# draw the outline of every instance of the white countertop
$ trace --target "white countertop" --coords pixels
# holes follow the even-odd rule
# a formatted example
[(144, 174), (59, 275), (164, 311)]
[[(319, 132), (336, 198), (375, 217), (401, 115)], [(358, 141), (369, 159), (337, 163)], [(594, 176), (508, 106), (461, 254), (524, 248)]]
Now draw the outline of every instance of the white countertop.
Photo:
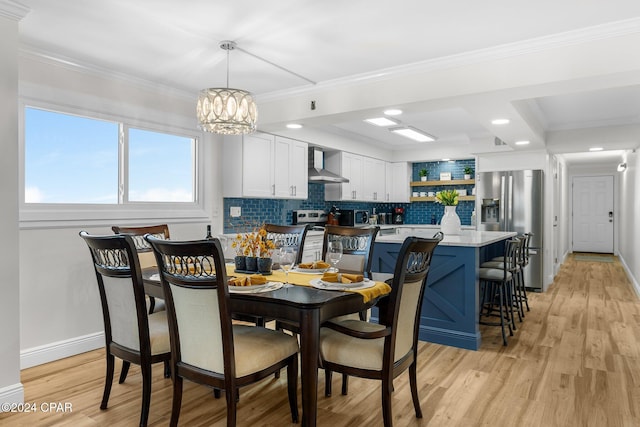
[[(481, 247), (516, 235), (516, 232), (485, 231), (465, 230), (463, 229), (459, 235), (446, 235), (439, 245), (450, 246)], [(427, 238), (431, 238), (439, 230), (427, 229), (422, 230), (415, 230), (410, 233), (405, 233), (385, 235), (378, 235), (376, 239), (376, 243), (403, 243), (406, 237), (413, 236)]]

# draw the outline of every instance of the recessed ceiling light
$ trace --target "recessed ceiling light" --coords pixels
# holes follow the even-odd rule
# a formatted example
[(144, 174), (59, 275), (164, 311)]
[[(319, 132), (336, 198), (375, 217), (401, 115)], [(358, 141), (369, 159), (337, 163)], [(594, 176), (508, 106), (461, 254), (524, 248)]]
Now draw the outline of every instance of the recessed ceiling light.
[(371, 124), (382, 127), (385, 127), (399, 124), (400, 123), (396, 120), (385, 117), (377, 117), (379, 118), (375, 118), (365, 119), (364, 121)]
[(594, 152), (598, 151), (602, 151), (604, 149), (601, 147), (593, 147), (589, 148), (589, 151)]
[(450, 158), (443, 158), (442, 161), (448, 161), (446, 162), (450, 161)]
[(491, 123), (495, 125), (504, 125), (510, 123), (510, 120), (508, 119), (493, 119)]
[(410, 127), (398, 127), (389, 129), (390, 131), (410, 139), (420, 142), (428, 142), (435, 141), (435, 137), (417, 129)]
[(531, 142), (527, 140), (522, 140), (520, 141), (516, 141), (515, 144), (518, 145), (527, 145)]
[(291, 123), (286, 125), (286, 127), (290, 129), (299, 129), (303, 127), (301, 124), (293, 123)]
[(398, 109), (387, 109), (389, 110), (385, 110), (384, 113), (385, 115), (394, 116), (402, 114), (402, 110)]

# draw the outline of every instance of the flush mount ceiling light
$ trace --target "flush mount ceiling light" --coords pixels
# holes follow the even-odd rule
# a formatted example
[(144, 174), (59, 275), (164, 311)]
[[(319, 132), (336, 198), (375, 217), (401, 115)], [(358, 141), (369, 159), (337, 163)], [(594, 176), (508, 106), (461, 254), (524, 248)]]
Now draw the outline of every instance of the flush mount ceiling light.
[(516, 141), (515, 144), (518, 145), (527, 145), (531, 142), (527, 140), (522, 140), (520, 141)]
[(428, 142), (435, 141), (435, 137), (417, 129), (412, 127), (397, 127), (388, 129), (392, 132), (413, 140), (420, 142)]
[(375, 118), (365, 119), (364, 121), (370, 124), (382, 127), (397, 125), (400, 123), (396, 120), (385, 117), (377, 117), (379, 118)]
[(384, 111), (385, 116), (386, 115), (393, 116), (400, 115), (402, 114), (402, 110), (398, 109), (388, 109)]
[(289, 129), (299, 129), (303, 127), (301, 124), (293, 123), (291, 123), (286, 125), (286, 127)]
[(510, 123), (510, 120), (508, 119), (493, 119), (491, 123), (495, 125), (504, 125)]
[(618, 172), (622, 172), (626, 170), (627, 166), (626, 161), (625, 163), (621, 163), (617, 166), (617, 170)]
[(235, 135), (252, 133), (256, 130), (257, 108), (251, 93), (245, 90), (229, 88), (229, 51), (236, 49), (236, 43), (231, 41), (221, 41), (220, 48), (227, 51), (227, 88), (210, 88), (201, 90), (197, 102), (197, 117), (200, 129), (209, 132), (226, 135)]
[(601, 147), (592, 147), (588, 149), (590, 150), (588, 151), (594, 152), (601, 151), (604, 149)]

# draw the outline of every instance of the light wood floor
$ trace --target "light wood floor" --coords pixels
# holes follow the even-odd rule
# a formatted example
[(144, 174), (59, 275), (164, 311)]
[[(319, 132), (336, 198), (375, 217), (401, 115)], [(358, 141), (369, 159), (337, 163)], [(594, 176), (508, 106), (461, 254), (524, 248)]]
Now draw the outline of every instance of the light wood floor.
[[(482, 327), (483, 343), (480, 351), (470, 351), (426, 343), (421, 344), (419, 359), (419, 388), (424, 418), (416, 419), (412, 407), (407, 377), (403, 375), (396, 380), (393, 404), (395, 426), (500, 426), (580, 427), (587, 426), (640, 426), (640, 304), (617, 259), (610, 263), (575, 260), (572, 255), (563, 266), (553, 285), (545, 294), (530, 293), (531, 310), (506, 347), (502, 346), (498, 327)], [(138, 424), (141, 389), (139, 369), (133, 366), (124, 385), (114, 384), (108, 410), (102, 412), (99, 407), (103, 387), (104, 361), (103, 350), (98, 350), (22, 371), (26, 402), (71, 402), (72, 413), (0, 414), (0, 426), (134, 426)], [(325, 398), (322, 384), (319, 389), (318, 426), (381, 426), (380, 386), (378, 382), (351, 378), (349, 396), (339, 395), (339, 376), (334, 376), (334, 397)], [(242, 390), (238, 413), (239, 426), (290, 426), (284, 374), (280, 380), (270, 379)], [(216, 400), (207, 388), (186, 383), (180, 422), (185, 426), (225, 426), (225, 399)], [(162, 369), (159, 365), (155, 370), (149, 426), (166, 426), (170, 417), (171, 381), (162, 377)]]

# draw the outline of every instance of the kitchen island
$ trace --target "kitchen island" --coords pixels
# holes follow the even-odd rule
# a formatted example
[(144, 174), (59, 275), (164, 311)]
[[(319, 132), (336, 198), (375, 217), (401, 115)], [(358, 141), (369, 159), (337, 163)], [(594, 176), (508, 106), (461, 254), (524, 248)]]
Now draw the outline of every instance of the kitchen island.
[[(481, 263), (492, 258), (503, 254), (505, 240), (517, 234), (513, 232), (502, 232), (463, 230), (460, 235), (445, 236), (434, 252), (425, 292), (420, 320), (419, 340), (469, 349), (478, 350), (481, 344), (481, 337), (478, 320), (479, 312), (479, 283), (478, 274)], [(410, 235), (420, 237), (431, 237), (439, 230), (430, 228), (418, 229), (413, 228), (410, 233), (379, 235), (376, 239), (373, 252), (372, 272), (381, 273), (393, 273), (397, 257), (404, 239)]]

